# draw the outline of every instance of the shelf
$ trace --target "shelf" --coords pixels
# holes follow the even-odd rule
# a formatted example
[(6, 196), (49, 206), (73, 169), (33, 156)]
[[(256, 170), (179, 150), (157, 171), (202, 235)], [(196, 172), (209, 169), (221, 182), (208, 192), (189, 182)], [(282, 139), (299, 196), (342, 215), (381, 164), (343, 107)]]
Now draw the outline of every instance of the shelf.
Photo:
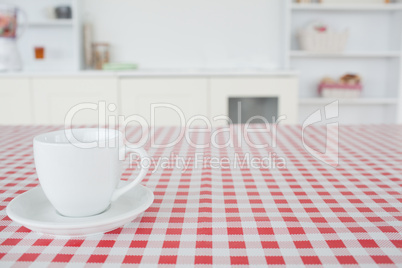
[(56, 20), (40, 21), (36, 21), (28, 22), (28, 27), (48, 27), (67, 26), (72, 26), (73, 24), (73, 20), (71, 19), (59, 19), (61, 20)]
[(395, 51), (383, 52), (353, 52), (331, 53), (319, 53), (300, 51), (291, 51), (289, 56), (296, 58), (399, 58), (402, 54), (402, 52)]
[(306, 105), (317, 105), (328, 104), (334, 101), (339, 100), (339, 104), (342, 105), (390, 105), (397, 104), (398, 100), (395, 98), (357, 98), (345, 99), (341, 99), (323, 98), (317, 97), (315, 98), (300, 98), (299, 100), (299, 104)]
[(292, 4), (292, 9), (296, 11), (315, 11), (313, 10), (322, 11), (395, 11), (402, 10), (402, 4)]

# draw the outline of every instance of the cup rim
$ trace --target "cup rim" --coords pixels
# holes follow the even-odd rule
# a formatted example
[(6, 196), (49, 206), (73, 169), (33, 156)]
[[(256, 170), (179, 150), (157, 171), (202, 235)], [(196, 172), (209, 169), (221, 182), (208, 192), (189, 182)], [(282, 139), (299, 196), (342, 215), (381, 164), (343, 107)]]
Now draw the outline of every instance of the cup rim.
[[(42, 144), (58, 146), (66, 146), (85, 143), (86, 142), (82, 142), (77, 139), (73, 142), (69, 140), (66, 142), (56, 142), (52, 140), (46, 140), (46, 137), (52, 136), (56, 135), (60, 133), (64, 133), (64, 136), (66, 130), (85, 132), (90, 132), (88, 131), (95, 132), (100, 132), (102, 131), (109, 132), (109, 135), (107, 135), (107, 138), (103, 139), (95, 140), (98, 141), (109, 141), (117, 138), (122, 137), (122, 132), (116, 129), (102, 128), (72, 128), (70, 129), (65, 129), (59, 130), (43, 133), (38, 135), (33, 138), (34, 143), (38, 143)], [(110, 133), (116, 134), (114, 135), (110, 135)]]

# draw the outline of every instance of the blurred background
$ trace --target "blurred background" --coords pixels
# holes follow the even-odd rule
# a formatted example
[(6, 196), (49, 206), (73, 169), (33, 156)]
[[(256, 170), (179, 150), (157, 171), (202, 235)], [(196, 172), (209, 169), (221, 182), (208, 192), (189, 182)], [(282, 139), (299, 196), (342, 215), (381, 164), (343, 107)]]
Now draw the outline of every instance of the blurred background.
[[(92, 124), (98, 122), (100, 114), (112, 117), (119, 115), (140, 115), (151, 125), (178, 125), (182, 116), (187, 120), (196, 115), (211, 119), (215, 126), (230, 123), (262, 122), (261, 116), (272, 123), (281, 115), (286, 115), (285, 124), (301, 124), (308, 116), (334, 101), (339, 100), (339, 123), (344, 124), (396, 124), (402, 121), (401, 49), (402, 45), (402, 5), (399, 1), (377, 0), (299, 0), (195, 0), (191, 1), (179, 0), (34, 0), (0, 0), (0, 124), (64, 124), (67, 113), (76, 105), (82, 103), (95, 103), (98, 108), (79, 111), (73, 118), (74, 124)], [(179, 109), (154, 107), (155, 120), (151, 122), (152, 104), (170, 103)], [(212, 120), (217, 115), (229, 116), (230, 120)], [(205, 124), (200, 120), (193, 120), (194, 124)]]

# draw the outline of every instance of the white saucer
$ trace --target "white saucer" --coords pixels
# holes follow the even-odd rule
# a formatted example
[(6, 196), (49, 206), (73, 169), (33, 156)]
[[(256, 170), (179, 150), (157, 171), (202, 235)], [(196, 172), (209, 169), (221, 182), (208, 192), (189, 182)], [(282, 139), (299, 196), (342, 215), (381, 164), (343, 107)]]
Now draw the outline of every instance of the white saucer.
[(138, 185), (133, 189), (129, 191), (112, 203), (108, 210), (98, 215), (88, 217), (76, 218), (61, 216), (53, 207), (46, 197), (41, 187), (37, 187), (14, 198), (7, 207), (7, 215), (14, 221), (34, 231), (46, 234), (66, 236), (81, 236), (107, 232), (122, 226), (136, 218), (140, 214), (146, 210), (153, 203), (154, 197), (152, 191), (142, 185)]

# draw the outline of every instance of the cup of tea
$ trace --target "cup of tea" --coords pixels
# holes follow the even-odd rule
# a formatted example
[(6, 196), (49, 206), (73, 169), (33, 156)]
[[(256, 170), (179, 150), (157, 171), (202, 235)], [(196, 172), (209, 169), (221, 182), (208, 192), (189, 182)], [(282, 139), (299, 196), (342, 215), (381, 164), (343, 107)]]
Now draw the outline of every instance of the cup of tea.
[(61, 215), (69, 217), (84, 217), (99, 214), (108, 209), (112, 202), (140, 183), (147, 174), (148, 166), (140, 167), (139, 175), (130, 183), (124, 187), (118, 188), (122, 172), (122, 161), (126, 151), (139, 155), (142, 160), (149, 161), (149, 157), (143, 148), (133, 149), (125, 146), (122, 131), (99, 128), (83, 128), (81, 129), (67, 129), (38, 135), (33, 140), (35, 166), (40, 184), (46, 196), (53, 206)]

